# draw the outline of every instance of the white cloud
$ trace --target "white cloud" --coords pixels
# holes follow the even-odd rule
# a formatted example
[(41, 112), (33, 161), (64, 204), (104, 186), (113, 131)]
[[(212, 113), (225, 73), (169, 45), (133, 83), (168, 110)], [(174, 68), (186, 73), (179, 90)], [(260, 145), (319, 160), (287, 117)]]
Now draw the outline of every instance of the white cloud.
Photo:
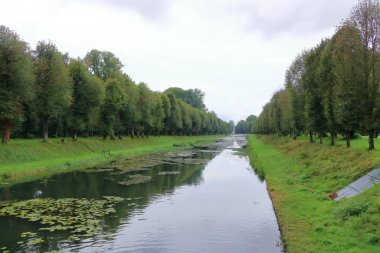
[(0, 23), (17, 31), (33, 48), (39, 40), (50, 40), (56, 44), (61, 51), (69, 52), (72, 57), (83, 56), (93, 48), (111, 51), (122, 60), (125, 66), (125, 72), (137, 81), (144, 81), (154, 90), (164, 90), (172, 85), (187, 88), (199, 88), (206, 92), (205, 100), (208, 108), (227, 120), (232, 119), (236, 121), (253, 113), (259, 114), (263, 105), (268, 101), (275, 90), (282, 87), (285, 70), (299, 51), (317, 44), (321, 38), (332, 34), (335, 26), (346, 16), (356, 0), (315, 1), (293, 0), (284, 1), (278, 0), (167, 0), (163, 1), (149, 0), (110, 0), (80, 1), (68, 0), (64, 1), (42, 0), (31, 1), (23, 0), (2, 1), (0, 12)]

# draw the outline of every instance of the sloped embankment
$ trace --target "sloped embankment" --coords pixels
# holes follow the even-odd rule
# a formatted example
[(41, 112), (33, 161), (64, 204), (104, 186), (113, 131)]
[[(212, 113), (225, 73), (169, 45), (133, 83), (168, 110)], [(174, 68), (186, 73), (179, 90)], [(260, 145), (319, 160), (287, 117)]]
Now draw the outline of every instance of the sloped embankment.
[(288, 138), (282, 138), (262, 136), (249, 136), (249, 154), (253, 166), (260, 174), (264, 174), (268, 184), (268, 188), (277, 212), (286, 246), (287, 252), (380, 252), (380, 184), (351, 199), (335, 202), (329, 198), (329, 194), (349, 184), (380, 164), (379, 154), (359, 149), (349, 149), (341, 147), (332, 147), (325, 145), (313, 144)]

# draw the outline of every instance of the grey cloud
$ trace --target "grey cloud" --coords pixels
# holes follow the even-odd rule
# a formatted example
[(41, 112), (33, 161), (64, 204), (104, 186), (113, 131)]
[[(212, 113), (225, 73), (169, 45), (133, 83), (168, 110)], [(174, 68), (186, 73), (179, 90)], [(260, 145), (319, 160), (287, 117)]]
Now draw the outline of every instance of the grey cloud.
[(128, 9), (136, 11), (146, 18), (151, 19), (161, 19), (165, 17), (168, 10), (173, 0), (97, 0), (100, 2), (118, 9), (122, 8), (123, 9)]
[(271, 37), (276, 34), (281, 33), (289, 33), (302, 34), (313, 33), (330, 29), (339, 24), (341, 20), (348, 16), (351, 8), (356, 4), (357, 0), (322, 0), (316, 1), (294, 0), (285, 2), (280, 0), (273, 1), (243, 0), (234, 3), (229, 7), (235, 15), (242, 15), (246, 21), (246, 29), (257, 31), (267, 36)]

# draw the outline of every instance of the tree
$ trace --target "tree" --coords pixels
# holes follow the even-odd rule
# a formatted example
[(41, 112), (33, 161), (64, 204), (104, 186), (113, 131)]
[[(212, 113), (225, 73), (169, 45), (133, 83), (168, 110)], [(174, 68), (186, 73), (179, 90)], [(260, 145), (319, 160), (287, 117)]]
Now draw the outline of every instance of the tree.
[(17, 34), (4, 26), (0, 26), (0, 129), (2, 133), (2, 143), (7, 144), (9, 140), (12, 131), (12, 127), (16, 121), (23, 117), (23, 105), (29, 101), (32, 95), (31, 90), (33, 82), (33, 71), (31, 57), (27, 43), (21, 40)]
[(319, 71), (320, 78), (319, 80), (322, 91), (322, 101), (324, 110), (323, 110), (326, 121), (326, 126), (331, 138), (330, 145), (334, 146), (337, 133), (338, 129), (338, 125), (334, 111), (334, 109), (336, 106), (334, 97), (335, 89), (336, 77), (334, 73), (334, 68), (333, 53), (334, 47), (336, 43), (336, 34), (325, 46), (322, 53), (320, 62)]
[(124, 124), (125, 124), (128, 131), (132, 138), (134, 138), (136, 133), (136, 128), (138, 128), (138, 125), (142, 116), (141, 112), (138, 107), (139, 95), (139, 89), (136, 84), (135, 84), (130, 80), (129, 79), (126, 86), (127, 102), (124, 109), (126, 116), (124, 120)]
[(304, 74), (305, 66), (304, 62), (306, 53), (304, 51), (302, 54), (298, 55), (292, 63), (288, 70), (286, 71), (285, 82), (286, 89), (288, 89), (290, 106), (290, 114), (291, 120), (290, 124), (292, 129), (292, 134), (294, 139), (303, 131), (304, 127), (304, 92), (303, 87), (301, 83), (303, 74)]
[(75, 139), (77, 138), (77, 131), (82, 131), (88, 128), (89, 123), (93, 114), (97, 111), (104, 99), (104, 84), (99, 78), (95, 76), (91, 76), (87, 69), (85, 65), (82, 61), (78, 59), (79, 60), (72, 60), (69, 65), (69, 70), (72, 81), (73, 92), (73, 96), (71, 108), (71, 125), (73, 132), (72, 138)]
[(380, 76), (377, 72), (377, 62), (379, 61), (379, 57), (378, 53), (380, 40), (380, 8), (378, 0), (359, 0), (358, 4), (352, 9), (350, 17), (347, 22), (356, 28), (361, 39), (361, 44), (363, 48), (362, 52), (364, 60), (362, 67), (362, 71), (364, 74), (364, 79), (365, 103), (364, 105), (365, 109), (362, 127), (364, 131), (368, 133), (369, 137), (369, 150), (373, 150), (375, 148), (374, 143), (374, 139), (376, 128), (378, 124), (379, 110), (377, 106), (377, 99), (379, 95), (379, 90)]
[(170, 117), (168, 121), (168, 124), (170, 131), (173, 135), (181, 133), (182, 131), (183, 126), (182, 121), (181, 109), (176, 98), (173, 94), (168, 94), (168, 96), (170, 103), (170, 109), (171, 109), (170, 113)]
[(121, 68), (122, 70), (123, 65), (119, 59), (112, 53), (107, 51), (101, 51), (94, 49), (85, 55), (84, 60), (87, 66), (91, 73), (99, 77), (100, 79), (105, 80), (109, 78), (113, 78), (117, 75), (121, 73)]
[(103, 105), (102, 104), (101, 116), (103, 124), (103, 138), (105, 139), (107, 135), (110, 135), (111, 139), (116, 139), (115, 133), (121, 125), (120, 118), (120, 114), (123, 108), (125, 108), (126, 98), (124, 91), (122, 87), (122, 83), (119, 79), (111, 78), (106, 81), (105, 98)]
[[(182, 130), (184, 134), (188, 135), (191, 133), (192, 127), (192, 122), (191, 117), (190, 106), (186, 103), (180, 100), (179, 102), (178, 100), (178, 104), (180, 108), (181, 111), (182, 127), (183, 125)], [(181, 134), (182, 136), (182, 131)]]
[(164, 93), (168, 94), (171, 93), (177, 98), (182, 100), (191, 105), (195, 108), (205, 111), (207, 110), (205, 105), (204, 102), (204, 92), (203, 92), (199, 89), (192, 89), (184, 90), (181, 88), (176, 87), (172, 87), (172, 88), (167, 89)]
[(169, 127), (169, 123), (171, 116), (171, 103), (168, 96), (165, 94), (161, 94), (162, 104), (163, 105), (164, 117), (163, 121), (164, 125), (164, 133), (167, 134), (168, 134), (170, 129)]
[(142, 136), (145, 137), (145, 133), (148, 137), (153, 128), (153, 116), (152, 111), (153, 113), (152, 93), (149, 89), (146, 83), (139, 83), (138, 87), (139, 89), (139, 99), (137, 105), (138, 110), (141, 112), (140, 124), (139, 124), (141, 131)]
[(364, 113), (365, 107), (363, 106), (365, 98), (366, 77), (361, 67), (365, 60), (358, 30), (354, 27), (348, 24), (342, 26), (337, 33), (335, 45), (333, 51), (333, 70), (336, 76), (334, 84), (334, 90), (335, 98), (334, 107), (335, 117), (339, 125), (339, 127), (345, 135), (347, 147), (350, 147), (350, 136), (354, 131), (358, 129)]
[(322, 139), (323, 133), (326, 128), (326, 120), (324, 116), (323, 110), (323, 106), (322, 97), (323, 91), (321, 87), (320, 76), (319, 70), (320, 64), (321, 54), (326, 44), (326, 41), (322, 41), (318, 46), (314, 48), (306, 55), (305, 60), (305, 67), (304, 72), (302, 78), (302, 83), (304, 91), (305, 105), (305, 119), (306, 127), (309, 132), (310, 137), (310, 141), (313, 142), (313, 131), (319, 134), (320, 143), (322, 143)]
[(71, 81), (69, 75), (68, 70), (63, 61), (62, 54), (57, 49), (55, 45), (50, 42), (39, 41), (36, 50), (34, 53), (35, 71), (36, 78), (35, 101), (35, 109), (40, 119), (43, 123), (43, 137), (44, 141), (48, 141), (48, 127), (50, 118), (61, 117), (71, 104), (72, 98), (72, 92)]
[(154, 93), (153, 96), (153, 106), (152, 110), (153, 122), (153, 129), (154, 133), (156, 136), (160, 134), (163, 131), (164, 127), (164, 118), (165, 116), (164, 111), (162, 98), (160, 94), (158, 93)]

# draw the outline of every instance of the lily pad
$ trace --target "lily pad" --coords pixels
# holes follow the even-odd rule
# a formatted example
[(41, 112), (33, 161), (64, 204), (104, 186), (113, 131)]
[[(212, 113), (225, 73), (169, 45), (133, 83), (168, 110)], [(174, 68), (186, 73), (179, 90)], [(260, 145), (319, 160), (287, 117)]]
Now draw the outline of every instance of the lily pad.
[[(68, 240), (80, 238), (92, 237), (100, 233), (102, 217), (115, 212), (114, 206), (125, 199), (115, 196), (105, 196), (99, 200), (89, 199), (85, 199), (65, 198), (61, 199), (41, 198), (27, 200), (23, 201), (2, 203), (0, 207), (0, 216), (11, 216), (27, 220), (33, 222), (37, 222), (44, 226), (39, 229), (51, 232), (60, 231), (68, 231), (72, 235)], [(33, 237), (28, 242), (29, 245), (36, 245), (44, 242), (42, 239), (34, 237), (37, 233), (27, 232), (23, 232), (19, 237), (26, 238)]]
[(147, 182), (151, 181), (152, 177), (150, 176), (146, 176), (139, 174), (134, 174), (136, 175), (131, 175), (126, 178), (126, 179), (119, 181), (118, 180), (118, 184), (122, 185), (126, 185), (126, 186), (143, 183), (147, 183)]

